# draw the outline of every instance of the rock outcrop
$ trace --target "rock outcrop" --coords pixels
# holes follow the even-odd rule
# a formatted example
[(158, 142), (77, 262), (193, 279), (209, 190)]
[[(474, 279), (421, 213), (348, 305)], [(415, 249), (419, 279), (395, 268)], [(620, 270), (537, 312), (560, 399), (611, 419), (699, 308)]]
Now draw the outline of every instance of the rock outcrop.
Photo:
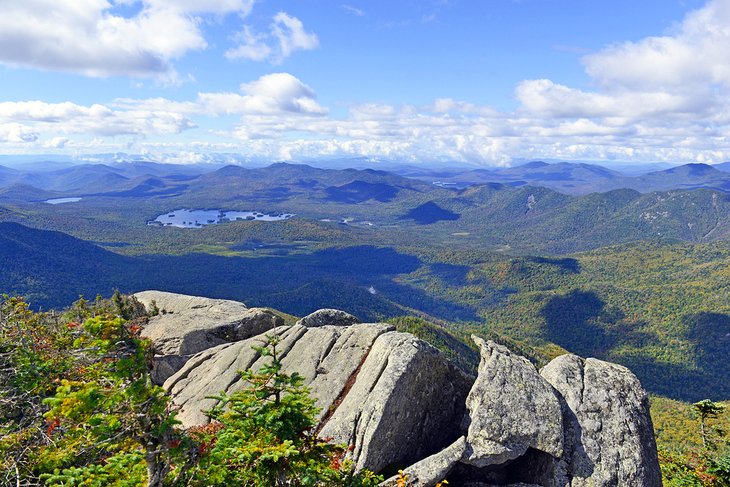
[(296, 324), (309, 327), (318, 327), (327, 325), (336, 326), (347, 326), (360, 323), (359, 319), (352, 315), (343, 311), (334, 309), (320, 309), (310, 314), (299, 320)]
[[(392, 464), (407, 464), (437, 451), (446, 446), (460, 434), (457, 427), (464, 413), (464, 401), (473, 380), (445, 359), (436, 349), (409, 334), (395, 332), (392, 326), (383, 324), (360, 324), (347, 327), (325, 326), (310, 328), (299, 325), (275, 328), (266, 334), (280, 338), (277, 348), (285, 374), (296, 372), (301, 375), (320, 409), (319, 435), (353, 447), (349, 455), (358, 467), (378, 471)], [(180, 370), (163, 384), (173, 397), (173, 405), (179, 408), (178, 418), (186, 426), (206, 423), (208, 419), (204, 412), (216, 406), (217, 400), (210, 398), (223, 392), (230, 393), (244, 386), (239, 376), (239, 370), (259, 368), (265, 361), (252, 347), (263, 343), (265, 337), (259, 336), (234, 343), (217, 346), (192, 357)]]
[[(467, 453), (468, 445), (465, 437), (462, 436), (448, 447), (441, 451), (428, 457), (423, 459), (407, 468), (403, 471), (403, 475), (410, 486), (432, 486), (445, 479), (448, 475)], [(394, 476), (379, 485), (381, 487), (398, 487), (398, 476)]]
[(463, 416), (465, 398), (473, 380), (444, 358), (435, 348), (409, 334), (393, 332), (381, 335), (374, 343), (352, 387), (332, 416), (321, 429), (321, 436), (335, 438), (355, 446), (353, 456), (357, 467), (379, 471), (392, 464), (409, 464), (450, 444), (461, 433), (454, 427)]
[(536, 369), (526, 358), (512, 354), (508, 349), (493, 342), (486, 342), (473, 335), (473, 339), (480, 349), (481, 357), (477, 379), (468, 396), (466, 405), (469, 411), (467, 436), (468, 454), (464, 459), (465, 463), (480, 467), (504, 463), (524, 455), (530, 447), (557, 457), (563, 452), (563, 432), (560, 403), (551, 386), (541, 377)]
[(144, 291), (134, 295), (149, 311), (155, 306), (159, 311), (157, 315), (150, 318), (140, 335), (153, 341), (155, 356), (151, 379), (160, 385), (184, 365), (193, 354), (221, 344), (238, 341), (261, 334), (284, 323), (283, 319), (270, 310), (262, 308), (248, 308), (242, 303), (228, 300), (214, 299), (157, 291)]
[[(472, 336), (480, 351), (481, 358), (477, 377), (466, 400), (467, 411), (461, 425), (463, 436), (446, 449), (407, 468), (408, 485), (429, 487), (448, 477), (452, 485), (507, 485), (532, 484), (548, 486), (552, 480), (555, 461), (564, 453), (562, 412), (559, 398), (552, 386), (542, 378), (533, 364), (523, 357), (514, 354), (501, 345)], [(392, 487), (397, 486), (397, 477), (392, 477), (381, 485)]]
[(583, 359), (574, 355), (564, 355), (555, 359), (541, 370), (541, 374), (561, 394), (565, 427), (565, 451), (558, 463), (556, 487), (605, 487), (623, 485), (632, 485), (648, 487), (661, 487), (661, 476), (647, 396), (637, 378), (625, 367), (595, 359)]
[[(646, 394), (635, 376), (627, 368), (594, 359), (585, 360), (573, 355), (564, 355), (555, 359), (538, 373), (529, 361), (513, 354), (505, 347), (473, 337), (480, 348), (481, 358), (477, 378), (467, 398), (468, 413), (464, 420), (462, 437), (447, 448), (404, 469), (408, 486), (431, 487), (446, 477), (452, 485), (481, 487), (496, 486), (577, 487), (661, 486), (661, 477)], [(398, 483), (396, 476), (382, 483), (382, 487), (395, 487)]]
[[(359, 324), (354, 317), (338, 310), (319, 310), (291, 326), (282, 326), (283, 320), (270, 310), (247, 308), (241, 303), (154, 292), (137, 293), (137, 299), (150, 308), (152, 299), (163, 313), (151, 318), (142, 333), (153, 340), (157, 353), (154, 373), (168, 391), (184, 427), (208, 423), (206, 412), (214, 407), (221, 392), (231, 393), (245, 386), (239, 375), (242, 370), (261, 368), (271, 357), (262, 357), (254, 347), (264, 345), (268, 336), (278, 337), (277, 350), (284, 373), (300, 373), (319, 407), (317, 435), (350, 446), (348, 455), (358, 469), (385, 471), (404, 466), (409, 486), (431, 487), (446, 477), (452, 486), (574, 487), (661, 486), (661, 478), (646, 394), (635, 376), (625, 367), (572, 355), (559, 356), (539, 372), (528, 360), (495, 343), (474, 336), (481, 358), (476, 379), (462, 372), (433, 347), (410, 334), (397, 332), (391, 324)], [(399, 486), (396, 476), (381, 484), (385, 487)]]

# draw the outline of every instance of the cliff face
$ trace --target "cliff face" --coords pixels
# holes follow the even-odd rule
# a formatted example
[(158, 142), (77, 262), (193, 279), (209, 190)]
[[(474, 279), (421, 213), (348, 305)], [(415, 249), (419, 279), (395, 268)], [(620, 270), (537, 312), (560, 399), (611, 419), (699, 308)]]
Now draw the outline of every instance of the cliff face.
[[(152, 318), (145, 332), (157, 346), (156, 363), (175, 366), (166, 368), (164, 386), (170, 393), (185, 428), (209, 421), (204, 412), (216, 404), (210, 396), (243, 388), (238, 371), (258, 368), (266, 361), (251, 347), (261, 344), (266, 335), (280, 337), (278, 348), (285, 373), (300, 373), (320, 408), (318, 435), (352, 446), (349, 454), (358, 469), (380, 471), (405, 467), (409, 485), (432, 486), (445, 478), (454, 486), (521, 485), (551, 487), (608, 486), (661, 486), (661, 480), (647, 398), (638, 380), (628, 369), (601, 361), (569, 355), (558, 357), (539, 372), (529, 361), (496, 344), (473, 337), (482, 354), (477, 377), (465, 375), (432, 346), (387, 324), (359, 324), (355, 318), (332, 310), (316, 313), (292, 325), (280, 326), (282, 322), (272, 311), (258, 310), (256, 320), (243, 304), (153, 292), (142, 293), (145, 304), (162, 299), (174, 312)], [(203, 318), (185, 319), (190, 313), (199, 314), (206, 309), (216, 310)], [(171, 337), (189, 348), (170, 347)], [(395, 477), (384, 482), (384, 486), (397, 486)]]

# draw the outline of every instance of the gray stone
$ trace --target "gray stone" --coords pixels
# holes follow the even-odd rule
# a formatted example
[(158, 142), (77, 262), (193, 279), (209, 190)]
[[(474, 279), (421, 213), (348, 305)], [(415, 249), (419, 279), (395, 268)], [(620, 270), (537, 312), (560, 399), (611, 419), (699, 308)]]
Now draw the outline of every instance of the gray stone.
[(234, 301), (198, 297), (158, 291), (145, 291), (133, 295), (150, 311), (153, 302), (161, 312), (156, 316), (151, 317), (141, 332), (141, 336), (152, 341), (155, 352), (152, 374), (152, 378), (156, 383), (161, 384), (181, 367), (193, 354), (226, 343), (245, 339), (262, 333), (284, 323), (283, 319), (270, 310), (259, 308), (247, 308), (244, 304)]
[[(335, 442), (354, 446), (349, 454), (359, 470), (365, 468), (378, 471), (391, 464), (408, 464), (438, 451), (459, 437), (459, 423), (464, 413), (464, 401), (473, 380), (450, 363), (434, 348), (411, 335), (394, 332), (392, 326), (383, 324), (359, 324), (347, 327), (329, 326), (310, 328), (298, 325), (270, 330), (267, 334), (281, 337), (277, 348), (285, 374), (296, 372), (302, 375), (320, 409), (318, 434)], [(209, 398), (223, 392), (230, 393), (245, 386), (238, 372), (247, 369), (257, 370), (268, 359), (260, 357), (251, 347), (263, 340), (261, 336), (206, 350), (194, 356), (163, 385), (171, 393), (173, 405), (179, 409), (178, 418), (185, 427), (206, 423), (208, 419), (204, 412), (217, 405), (217, 400)]]
[(464, 413), (464, 401), (473, 380), (448, 361), (435, 348), (407, 333), (391, 332), (378, 337), (364, 362), (353, 386), (332, 416), (321, 428), (321, 435), (354, 446), (351, 455), (358, 469), (366, 468), (377, 472), (392, 464), (408, 464), (436, 452), (453, 442), (460, 434), (458, 425)]
[[(463, 435), (455, 442), (445, 449), (422, 460), (402, 471), (406, 477), (407, 485), (413, 487), (432, 487), (446, 478), (448, 474), (459, 461), (466, 451), (467, 447), (466, 439)], [(398, 483), (398, 474), (379, 484), (379, 487), (397, 487)]]
[(233, 310), (239, 310), (246, 309), (245, 304), (235, 301), (229, 300), (208, 298), (154, 290), (137, 292), (134, 297), (150, 311), (152, 306), (152, 301), (155, 301), (156, 306), (161, 312), (172, 313), (179, 313), (195, 309), (207, 310), (212, 314), (216, 314), (221, 313), (228, 314)]
[(591, 358), (584, 360), (574, 355), (564, 355), (553, 360), (541, 370), (541, 375), (556, 388), (562, 397), (562, 404), (565, 427), (565, 453), (558, 462), (554, 485), (558, 487), (602, 487), (625, 486), (661, 487), (661, 476), (647, 396), (638, 379), (625, 367)]
[[(289, 374), (296, 372), (303, 377), (305, 385), (311, 388), (311, 394), (320, 410), (319, 419), (323, 419), (358, 369), (378, 336), (393, 329), (392, 325), (368, 324), (349, 327), (331, 327), (309, 328), (297, 325), (278, 327), (268, 331), (266, 335), (279, 337), (280, 342), (277, 346), (283, 372)], [(268, 359), (260, 356), (252, 347), (264, 345), (265, 336), (261, 335), (249, 339), (216, 347), (195, 355), (174, 375), (165, 382), (164, 387), (171, 392), (173, 405), (179, 408), (178, 418), (185, 427), (208, 423), (208, 418), (204, 412), (216, 405), (217, 401), (206, 397), (218, 395), (222, 392), (229, 394), (244, 387), (244, 382), (240, 380), (240, 371), (249, 369), (258, 370)]]
[(296, 324), (309, 327), (318, 327), (327, 325), (336, 326), (347, 326), (360, 323), (359, 319), (352, 315), (343, 311), (334, 309), (320, 309), (310, 314), (299, 320)]
[(471, 336), (480, 349), (481, 357), (477, 379), (466, 401), (469, 414), (466, 420), (468, 427), (467, 439), (468, 449), (462, 462), (478, 467), (500, 464), (521, 457), (530, 447), (558, 458), (563, 452), (563, 427), (560, 403), (552, 387), (541, 377), (536, 369), (526, 358), (513, 354), (506, 348), (490, 341), (486, 342), (475, 336)]

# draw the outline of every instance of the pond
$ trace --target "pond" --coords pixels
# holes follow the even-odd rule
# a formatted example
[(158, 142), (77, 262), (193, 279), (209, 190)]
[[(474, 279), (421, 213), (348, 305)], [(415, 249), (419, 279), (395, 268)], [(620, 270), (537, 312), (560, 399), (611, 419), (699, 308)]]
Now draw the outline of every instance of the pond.
[(267, 214), (256, 211), (227, 211), (212, 209), (214, 210), (200, 210), (178, 209), (160, 215), (154, 220), (148, 222), (148, 225), (163, 226), (169, 226), (181, 228), (200, 228), (204, 226), (239, 220), (277, 221), (289, 219), (295, 214), (285, 213), (275, 213)]
[(44, 201), (44, 203), (52, 204), (53, 205), (67, 203), (71, 203), (80, 201), (83, 198), (79, 197), (67, 197), (63, 198), (59, 198), (51, 199)]

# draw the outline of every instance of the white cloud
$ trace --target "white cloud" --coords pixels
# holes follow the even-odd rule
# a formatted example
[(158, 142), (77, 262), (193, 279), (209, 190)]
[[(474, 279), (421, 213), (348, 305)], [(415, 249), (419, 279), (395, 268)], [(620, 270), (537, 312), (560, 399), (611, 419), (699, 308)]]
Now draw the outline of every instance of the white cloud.
[(289, 57), (293, 51), (300, 50), (311, 50), (319, 47), (319, 41), (317, 36), (313, 33), (305, 31), (303, 24), (300, 20), (283, 12), (279, 12), (274, 18), (274, 22), (272, 25), (272, 33), (278, 39), (281, 56), (284, 58)]
[(342, 4), (341, 7), (342, 9), (351, 14), (357, 16), (361, 16), (359, 17), (365, 16), (365, 11), (357, 7), (347, 4)]
[(24, 143), (33, 142), (38, 139), (38, 134), (30, 127), (16, 123), (0, 123), (0, 142), (7, 143)]
[(272, 49), (266, 42), (267, 36), (254, 33), (251, 27), (246, 25), (236, 39), (241, 43), (237, 46), (228, 50), (225, 54), (227, 58), (232, 59), (242, 58), (260, 62), (269, 58), (272, 54)]
[(275, 64), (280, 64), (296, 50), (311, 50), (319, 47), (319, 39), (315, 33), (306, 31), (303, 24), (298, 18), (291, 16), (285, 12), (279, 12), (274, 17), (268, 33), (255, 33), (250, 25), (245, 25), (242, 31), (237, 37), (238, 45), (228, 50), (225, 55), (230, 59), (246, 59), (256, 61), (268, 60)]
[(68, 102), (60, 103), (48, 103), (40, 101), (29, 101), (25, 102), (0, 102), (0, 123), (7, 121), (11, 126), (22, 127), (17, 122), (22, 122), (33, 128), (22, 132), (16, 132), (32, 138), (33, 134), (40, 132), (68, 134), (73, 133), (95, 134), (108, 136), (125, 135), (138, 135), (175, 134), (194, 127), (196, 125), (182, 114), (168, 111), (138, 109), (117, 111), (99, 104), (84, 106)]
[(251, 82), (242, 84), (239, 93), (227, 92), (199, 93), (195, 101), (187, 102), (177, 102), (162, 98), (147, 99), (143, 100), (125, 99), (116, 100), (113, 106), (120, 109), (160, 113), (175, 113), (187, 115), (203, 115), (215, 117), (229, 115), (252, 116), (256, 115), (277, 116), (289, 114), (299, 116), (323, 116), (329, 112), (317, 102), (315, 92), (307, 85), (289, 73), (282, 72), (265, 75)]
[(607, 94), (587, 92), (557, 84), (547, 79), (523, 81), (516, 89), (516, 95), (525, 110), (546, 117), (566, 118), (575, 117), (611, 117), (638, 118), (659, 115), (698, 114), (705, 104), (703, 98), (669, 92), (658, 91), (654, 92), (628, 91)]
[(548, 79), (525, 80), (516, 87), (515, 94), (521, 105), (514, 120), (516, 129), (530, 138), (531, 151), (538, 157), (693, 161), (717, 161), (730, 159), (730, 152), (727, 148), (730, 137), (730, 0), (710, 0), (704, 7), (688, 14), (674, 29), (671, 35), (648, 37), (639, 41), (619, 43), (583, 57), (583, 63), (597, 91), (586, 91), (558, 84)]
[[(0, 142), (4, 149), (21, 151), (44, 146), (67, 151), (134, 150), (171, 155), (185, 161), (205, 160), (206, 151), (224, 151), (261, 159), (300, 159), (333, 156), (367, 156), (416, 162), (425, 160), (464, 161), (480, 164), (507, 164), (514, 158), (551, 158), (556, 159), (717, 162), (730, 159), (730, 81), (725, 79), (722, 52), (728, 49), (720, 26), (724, 13), (716, 10), (730, 2), (715, 0), (699, 11), (690, 14), (671, 36), (612, 46), (585, 59), (588, 74), (593, 76), (593, 92), (564, 85), (547, 79), (525, 80), (514, 91), (521, 106), (511, 113), (453, 98), (440, 98), (421, 106), (366, 103), (350, 106), (347, 113), (334, 115), (318, 102), (314, 89), (289, 73), (273, 73), (245, 83), (230, 92), (201, 92), (189, 100), (149, 99), (120, 99), (108, 104), (47, 103), (38, 101), (0, 103)], [(253, 41), (273, 48), (262, 58), (273, 59), (280, 50), (277, 37), (258, 37), (251, 31), (247, 32)], [(696, 65), (693, 58), (708, 60), (708, 66)], [(644, 69), (643, 64), (655, 63), (654, 69)], [(664, 49), (674, 54), (664, 59)], [(73, 133), (73, 141), (64, 140)]]
[(730, 93), (730, 21), (730, 0), (711, 0), (703, 8), (689, 13), (671, 35), (648, 37), (637, 42), (626, 42), (612, 45), (596, 53), (584, 56), (583, 61), (587, 73), (599, 90), (595, 92), (588, 92), (557, 84), (549, 80), (527, 80), (517, 86), (516, 95), (525, 111), (545, 117), (570, 118), (595, 118), (608, 117), (621, 118), (627, 123), (665, 124), (676, 120), (684, 123), (687, 119), (696, 118), (718, 122), (728, 111), (728, 97)]
[(69, 139), (65, 137), (53, 137), (53, 138), (43, 143), (44, 148), (60, 149), (64, 148), (68, 143)]
[(600, 52), (584, 57), (587, 73), (607, 89), (655, 90), (659, 89), (684, 91), (697, 85), (704, 87), (708, 84), (720, 84), (730, 88), (730, 0), (711, 0), (706, 6), (687, 15), (678, 28), (676, 34), (671, 36), (649, 37), (637, 42), (627, 42), (614, 45)]
[[(11, 65), (76, 73), (94, 77), (123, 76), (143, 77), (156, 76), (172, 79), (175, 75), (171, 62), (190, 51), (204, 49), (208, 46), (200, 27), (200, 19), (196, 14), (222, 14), (233, 13), (248, 14), (253, 4), (253, 0), (170, 0), (118, 1), (114, 4), (107, 0), (24, 0), (20, 1), (3, 2), (3, 11), (0, 17), (0, 63)], [(117, 4), (135, 5), (140, 9), (135, 15), (126, 17), (113, 13)]]
[[(252, 10), (255, 0), (145, 0), (148, 4), (160, 9), (171, 9), (186, 13), (209, 13), (224, 14), (236, 12), (243, 16), (247, 16)], [(140, 0), (132, 0), (131, 3), (141, 3)]]

